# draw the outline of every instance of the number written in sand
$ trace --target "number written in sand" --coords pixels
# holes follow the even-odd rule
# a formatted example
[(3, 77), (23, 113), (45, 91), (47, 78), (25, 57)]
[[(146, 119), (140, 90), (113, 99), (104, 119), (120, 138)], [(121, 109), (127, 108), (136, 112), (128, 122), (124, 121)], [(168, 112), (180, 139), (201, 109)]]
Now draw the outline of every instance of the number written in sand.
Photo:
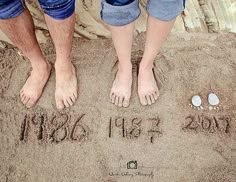
[(39, 113), (41, 114), (25, 115), (25, 116), (21, 126), (20, 140), (25, 142), (31, 140), (29, 141), (34, 140), (41, 141), (45, 143), (57, 143), (65, 141), (80, 142), (84, 141), (88, 138), (90, 130), (88, 126), (84, 124), (83, 120), (87, 119), (85, 114), (84, 114), (77, 116), (73, 118), (68, 114), (60, 114), (54, 115), (50, 117), (45, 114)]
[(202, 131), (204, 132), (205, 131), (212, 133), (218, 132), (228, 134), (230, 133), (230, 127), (232, 118), (229, 116), (223, 115), (225, 116), (215, 116), (197, 115), (188, 115), (190, 116), (186, 117), (186, 123), (183, 128), (183, 130), (187, 130)]
[[(153, 143), (155, 138), (161, 135), (161, 132), (159, 128), (160, 121), (159, 117), (152, 118), (145, 120), (144, 120), (140, 118), (135, 118), (127, 119), (123, 117), (118, 117), (114, 118), (110, 117), (109, 126), (109, 138), (111, 138), (115, 135), (121, 136), (122, 138), (131, 139), (137, 139), (143, 135), (147, 135), (149, 138), (151, 143)], [(150, 128), (144, 127), (148, 125), (148, 124), (152, 126), (148, 127)]]

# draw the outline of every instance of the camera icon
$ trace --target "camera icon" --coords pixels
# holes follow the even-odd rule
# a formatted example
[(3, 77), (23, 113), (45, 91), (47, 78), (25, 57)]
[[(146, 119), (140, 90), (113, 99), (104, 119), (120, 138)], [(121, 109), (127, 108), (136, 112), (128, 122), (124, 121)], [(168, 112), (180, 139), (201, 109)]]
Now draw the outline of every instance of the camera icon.
[(127, 164), (127, 169), (137, 169), (138, 168), (138, 164), (137, 161), (129, 161)]

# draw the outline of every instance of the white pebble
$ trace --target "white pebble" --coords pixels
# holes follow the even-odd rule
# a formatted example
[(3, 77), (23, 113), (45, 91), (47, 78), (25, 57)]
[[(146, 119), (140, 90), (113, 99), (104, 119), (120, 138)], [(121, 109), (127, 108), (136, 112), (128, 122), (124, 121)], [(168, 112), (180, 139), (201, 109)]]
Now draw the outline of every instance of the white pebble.
[(197, 107), (201, 106), (202, 102), (201, 97), (197, 95), (196, 95), (192, 97), (192, 104), (196, 107)]
[(208, 96), (208, 103), (213, 106), (215, 106), (219, 105), (220, 101), (217, 95), (212, 93), (211, 92)]

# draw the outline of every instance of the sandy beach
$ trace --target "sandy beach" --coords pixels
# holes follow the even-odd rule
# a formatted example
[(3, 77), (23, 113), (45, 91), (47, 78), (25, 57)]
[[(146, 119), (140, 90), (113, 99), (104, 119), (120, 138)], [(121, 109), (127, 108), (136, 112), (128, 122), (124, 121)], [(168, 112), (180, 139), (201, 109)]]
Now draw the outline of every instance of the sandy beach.
[[(117, 68), (117, 57), (110, 39), (87, 40), (80, 38), (75, 38), (73, 43), (72, 60), (77, 69), (79, 84), (79, 99), (73, 107), (61, 111), (57, 111), (54, 98), (55, 84), (55, 71), (53, 70), (48, 83), (41, 98), (35, 107), (27, 110), (20, 102), (19, 92), (30, 71), (30, 63), (21, 56), (16, 48), (0, 49), (0, 182), (160, 182), (236, 182), (236, 56), (236, 34), (230, 33), (213, 34), (199, 33), (172, 33), (162, 48), (155, 61), (154, 71), (160, 91), (160, 97), (157, 103), (148, 107), (141, 106), (137, 94), (137, 78), (139, 63), (142, 56), (144, 44), (144, 34), (138, 35), (135, 40), (132, 53), (133, 75), (133, 89), (130, 108), (119, 108), (111, 104), (109, 98), (109, 93)], [(49, 41), (41, 46), (46, 58), (53, 64), (55, 60), (55, 52), (52, 42)], [(209, 93), (215, 93), (220, 98), (220, 105), (216, 108), (210, 108), (207, 98)], [(191, 97), (197, 94), (202, 98), (202, 105), (203, 109), (191, 107)]]

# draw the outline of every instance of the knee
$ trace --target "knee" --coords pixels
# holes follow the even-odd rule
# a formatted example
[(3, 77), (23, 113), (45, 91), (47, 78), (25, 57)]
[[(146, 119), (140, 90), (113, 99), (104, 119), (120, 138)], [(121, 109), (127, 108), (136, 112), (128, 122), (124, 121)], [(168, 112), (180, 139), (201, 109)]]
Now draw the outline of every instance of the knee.
[(65, 19), (69, 17), (74, 13), (75, 9), (75, 0), (40, 0), (39, 2), (42, 9), (43, 9), (44, 13), (55, 19), (57, 19), (61, 20)]

